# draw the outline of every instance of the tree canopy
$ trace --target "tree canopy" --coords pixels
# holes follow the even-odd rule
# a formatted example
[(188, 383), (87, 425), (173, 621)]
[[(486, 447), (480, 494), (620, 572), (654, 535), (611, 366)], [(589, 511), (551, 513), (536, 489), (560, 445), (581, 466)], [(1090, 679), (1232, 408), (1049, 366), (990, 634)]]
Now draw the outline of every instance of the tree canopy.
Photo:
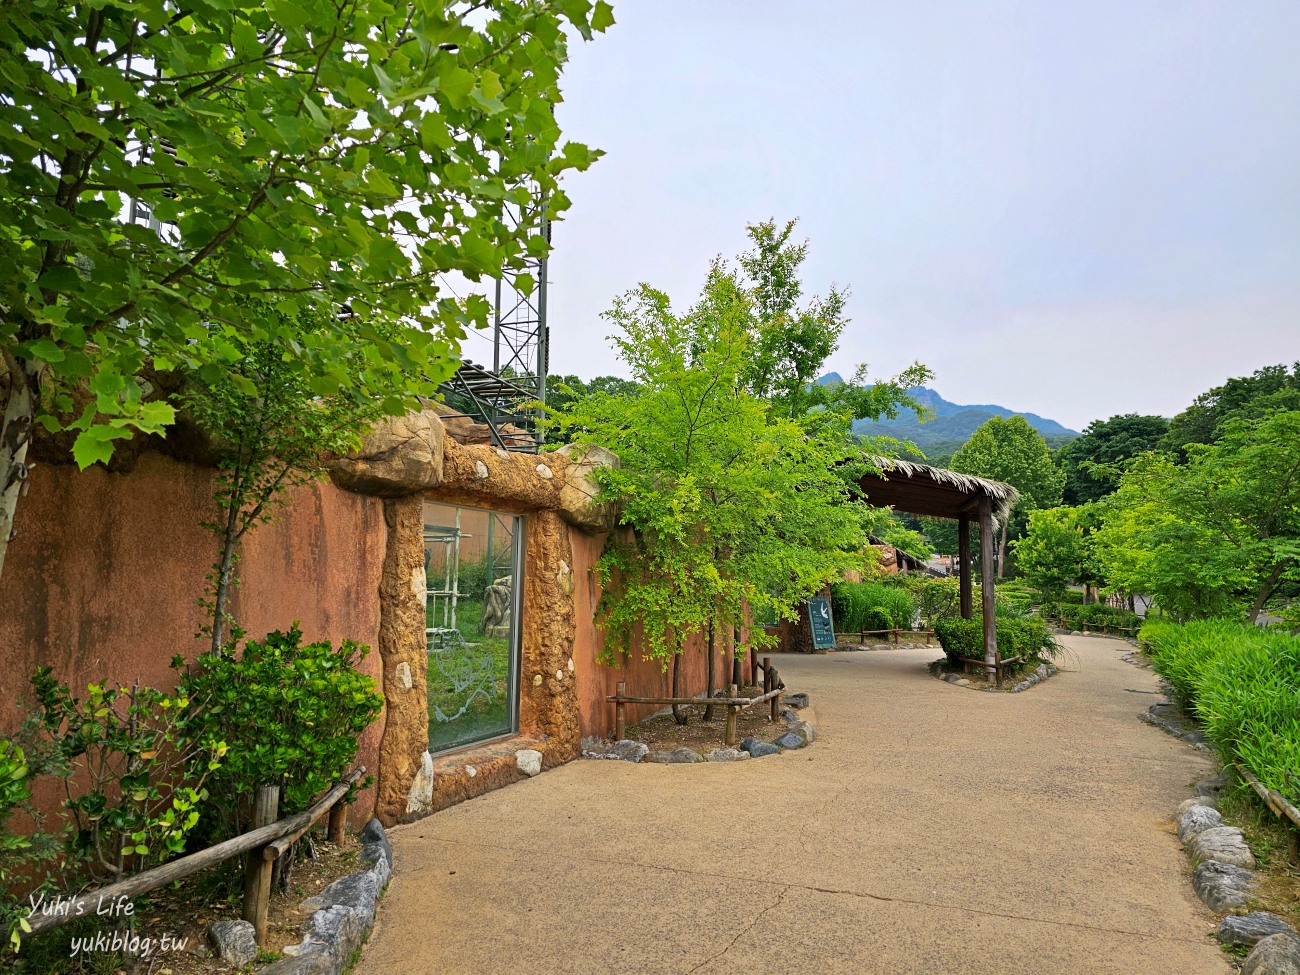
[[(597, 153), (562, 140), (553, 113), (569, 27), (586, 38), (614, 22), (608, 3), (582, 0), (422, 0), (399, 8), (373, 0), (341, 5), (314, 0), (177, 5), (161, 0), (86, 5), (66, 0), (23, 0), (0, 7), (0, 258), (0, 343), (9, 389), (0, 441), (0, 565), (23, 478), (33, 425), (76, 430), (75, 458), (82, 466), (109, 458), (115, 440), (167, 426), (174, 410), (143, 371), (184, 365), (212, 383), (242, 358), (248, 345), (272, 341), (311, 366), (313, 389), (326, 396), (347, 379), (327, 324), (348, 313), (357, 317), (367, 359), (401, 384), (374, 390), (392, 412), (401, 410), (451, 372), (465, 328), (486, 323), (488, 304), (480, 295), (461, 303), (444, 292), (439, 276), (454, 269), (474, 279), (508, 270), (526, 290), (523, 257), (548, 248), (537, 228), (539, 199), (553, 217), (569, 206), (557, 180), (567, 170), (586, 169)], [(250, 295), (262, 295), (290, 318), (310, 309), (326, 327), (313, 337), (272, 330)]]
[(1057, 451), (1056, 460), (1064, 475), (1063, 501), (1068, 505), (1078, 505), (1097, 500), (1114, 491), (1117, 485), (1118, 465), (1139, 455), (1158, 448), (1170, 425), (1163, 417), (1125, 414), (1091, 422), (1081, 436), (1066, 443)]
[(1171, 419), (1162, 447), (1184, 460), (1187, 455), (1185, 448), (1189, 444), (1209, 444), (1219, 441), (1229, 420), (1259, 418), (1274, 410), (1300, 410), (1300, 361), (1289, 368), (1283, 364), (1267, 366), (1246, 377), (1234, 377), (1196, 397), (1192, 405)]

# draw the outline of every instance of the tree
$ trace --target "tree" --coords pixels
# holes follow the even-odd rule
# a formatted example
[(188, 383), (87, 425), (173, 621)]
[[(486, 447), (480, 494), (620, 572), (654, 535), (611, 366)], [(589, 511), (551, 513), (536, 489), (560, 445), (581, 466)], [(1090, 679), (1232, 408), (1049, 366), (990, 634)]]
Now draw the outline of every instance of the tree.
[[(1117, 466), (1132, 458), (1157, 448), (1168, 430), (1170, 424), (1162, 417), (1126, 414), (1091, 422), (1081, 436), (1066, 443), (1056, 453), (1057, 464), (1065, 475), (1063, 498), (1065, 504), (1075, 506), (1097, 500), (1115, 490), (1118, 473)], [(1107, 471), (1114, 471), (1113, 478)]]
[(1086, 554), (1084, 533), (1074, 508), (1063, 506), (1029, 511), (1027, 533), (1012, 543), (1016, 556), (1017, 569), (1040, 594), (1044, 602), (1061, 600), (1070, 585), (1083, 579)]
[[(115, 440), (164, 429), (175, 416), (162, 391), (141, 373), (185, 365), (212, 383), (241, 359), (241, 345), (268, 341), (268, 330), (248, 295), (268, 296), (290, 317), (310, 308), (327, 332), (346, 310), (357, 316), (368, 359), (396, 364), (409, 381), (380, 397), (387, 411), (402, 411), (449, 373), (466, 326), (487, 324), (487, 302), (479, 295), (461, 303), (442, 294), (438, 276), (455, 269), (474, 279), (521, 267), (524, 255), (545, 253), (536, 200), (554, 216), (569, 206), (557, 180), (565, 170), (584, 169), (598, 155), (580, 144), (561, 142), (553, 114), (569, 25), (585, 38), (614, 22), (608, 3), (579, 0), (426, 0), (397, 8), (372, 0), (342, 3), (313, 0), (177, 5), (166, 0), (95, 4), (58, 0), (20, 0), (0, 7), (0, 99), (0, 347), (8, 384), (0, 441), (0, 568), (8, 545), (34, 427), (76, 430), (73, 454), (81, 467), (110, 458)], [(310, 364), (313, 389), (328, 395), (345, 380), (333, 342), (286, 334), (277, 339), (285, 352)]]
[[(384, 412), (380, 401), (371, 394), (375, 388), (400, 388), (400, 380), (366, 375), (369, 368), (360, 339), (340, 353), (339, 366), (353, 378), (326, 396), (315, 395), (311, 387), (312, 374), (300, 359), (285, 355), (277, 339), (282, 332), (297, 337), (330, 339), (360, 328), (355, 321), (343, 321), (326, 328), (306, 313), (290, 320), (267, 307), (264, 320), (272, 331), (270, 339), (245, 348), (236, 366), (207, 383), (194, 375), (179, 398), (188, 416), (211, 437), (218, 450), (216, 499), (221, 520), (204, 525), (218, 537), (221, 551), (209, 577), (209, 593), (200, 603), (211, 615), (206, 629), (213, 654), (221, 650), (227, 639), (229, 592), (234, 583), (240, 543), (251, 529), (273, 518), (294, 488), (325, 473), (324, 456), (345, 453), (357, 444), (363, 432)], [(238, 639), (243, 631), (236, 626), (229, 638)]]
[[(597, 393), (635, 393), (639, 385), (631, 380), (615, 376), (598, 376), (586, 382), (575, 374), (550, 376), (547, 381), (546, 409), (549, 414), (564, 414), (573, 403), (587, 396)], [(559, 446), (567, 443), (569, 434), (557, 424), (548, 423), (544, 425), (544, 445)]]
[(1175, 617), (1186, 619), (1239, 614), (1254, 622), (1281, 582), (1295, 578), (1300, 570), (1300, 411), (1283, 411), (1258, 419), (1231, 419), (1222, 426), (1217, 444), (1190, 446), (1186, 466), (1177, 466), (1168, 457), (1154, 454), (1139, 458), (1124, 476), (1118, 491), (1102, 503), (1103, 523), (1098, 536), (1099, 555), (1111, 585), (1150, 595)]
[(595, 392), (575, 402), (559, 421), (578, 441), (605, 445), (620, 455), (620, 467), (600, 472), (604, 494), (621, 505), (623, 523), (636, 530), (628, 537), (612, 535), (597, 565), (603, 587), (599, 622), (609, 637), (607, 659), (614, 660), (639, 638), (645, 657), (673, 665), (674, 696), (680, 696), (680, 657), (687, 640), (734, 631), (741, 637), (733, 645), (737, 655), (771, 642), (760, 628), (744, 628), (750, 612), (794, 619), (799, 603), (847, 568), (860, 564), (865, 537), (859, 507), (852, 504), (849, 484), (834, 468), (853, 453), (843, 416), (837, 426), (819, 415), (816, 424), (779, 415), (747, 388), (742, 375), (752, 359), (753, 296), (725, 264), (715, 261), (699, 301), (684, 315), (673, 314), (667, 296), (645, 285), (617, 299), (606, 317), (619, 330), (613, 339), (637, 386), (620, 392)]
[(1186, 446), (1190, 444), (1210, 444), (1218, 441), (1228, 421), (1234, 419), (1256, 419), (1272, 411), (1300, 409), (1300, 361), (1291, 367), (1281, 364), (1264, 367), (1247, 377), (1232, 377), (1223, 384), (1197, 396), (1192, 405), (1172, 419), (1163, 442), (1164, 449), (1176, 454), (1181, 461), (1187, 458)]
[(1050, 452), (1044, 439), (1019, 415), (1006, 418), (995, 415), (979, 427), (953, 457), (951, 469), (1008, 483), (1020, 491), (1020, 498), (1002, 525), (996, 526), (997, 544), (997, 575), (1000, 579), (1004, 572), (1006, 551), (1009, 538), (1019, 534), (1028, 511), (1056, 506), (1061, 500), (1064, 476), (1052, 463)]

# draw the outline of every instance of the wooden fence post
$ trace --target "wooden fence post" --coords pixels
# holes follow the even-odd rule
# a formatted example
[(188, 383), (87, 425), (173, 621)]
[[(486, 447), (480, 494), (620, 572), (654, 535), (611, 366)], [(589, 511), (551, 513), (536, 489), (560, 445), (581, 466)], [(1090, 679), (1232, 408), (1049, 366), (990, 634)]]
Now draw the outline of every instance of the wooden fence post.
[(327, 837), (330, 842), (338, 844), (344, 843), (347, 807), (341, 800), (331, 808), (328, 818)]
[(621, 699), (625, 696), (626, 690), (626, 682), (621, 681), (616, 684), (616, 695), (619, 699), (616, 703), (616, 740), (623, 740), (626, 735), (626, 705)]
[[(725, 733), (725, 743), (727, 747), (734, 747), (737, 742), (737, 705), (728, 705), (726, 718)], [(739, 696), (739, 687), (733, 683), (730, 687), (730, 695), (733, 699)]]
[[(264, 859), (262, 849), (256, 849), (245, 855), (245, 884), (243, 908), (243, 919), (254, 926), (256, 943), (260, 946), (265, 945), (272, 873), (276, 862)], [(261, 786), (256, 791), (252, 827), (257, 828), (270, 825), (278, 819), (279, 786)]]
[(757, 685), (758, 661), (756, 651), (751, 647), (749, 652), (750, 672), (750, 680), (753, 685)]

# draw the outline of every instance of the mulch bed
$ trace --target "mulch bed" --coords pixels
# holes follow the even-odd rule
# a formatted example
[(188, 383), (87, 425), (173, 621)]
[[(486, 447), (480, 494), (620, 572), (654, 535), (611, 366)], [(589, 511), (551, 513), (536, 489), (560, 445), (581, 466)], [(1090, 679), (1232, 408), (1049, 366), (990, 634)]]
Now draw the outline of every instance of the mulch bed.
[[(134, 899), (134, 917), (86, 917), (24, 944), (23, 954), (0, 961), (0, 970), (39, 975), (214, 975), (242, 971), (213, 956), (205, 933), (209, 921), (241, 918), (242, 886), (236, 861), (230, 861), (226, 871), (217, 868)], [(300, 910), (299, 904), (339, 878), (362, 868), (358, 858), (361, 846), (350, 833), (340, 846), (319, 838), (315, 842), (316, 859), (311, 859), (300, 845), (299, 860), (292, 866), (287, 891), (273, 893), (269, 912), (267, 942), (259, 956), (258, 965), (280, 958), (283, 947), (301, 942), (300, 926), (312, 912)], [(156, 947), (166, 935), (171, 943), (185, 942), (184, 947), (161, 952), (157, 946), (148, 958), (125, 958), (113, 953), (95, 952), (70, 958), (71, 937), (93, 937), (97, 933), (127, 932), (134, 920), (133, 936), (152, 938)]]
[[(667, 751), (679, 747), (688, 747), (704, 755), (713, 750), (725, 747), (725, 732), (726, 706), (714, 705), (714, 720), (706, 723), (703, 719), (705, 706), (703, 702), (698, 705), (687, 705), (680, 708), (687, 716), (687, 725), (677, 725), (671, 713), (648, 718), (627, 728), (627, 738), (644, 743), (653, 751)], [(770, 702), (763, 702), (740, 711), (737, 716), (737, 743), (749, 735), (768, 742), (786, 731), (784, 721), (770, 722)], [(740, 697), (753, 697), (763, 694), (762, 687), (746, 687), (741, 690)]]

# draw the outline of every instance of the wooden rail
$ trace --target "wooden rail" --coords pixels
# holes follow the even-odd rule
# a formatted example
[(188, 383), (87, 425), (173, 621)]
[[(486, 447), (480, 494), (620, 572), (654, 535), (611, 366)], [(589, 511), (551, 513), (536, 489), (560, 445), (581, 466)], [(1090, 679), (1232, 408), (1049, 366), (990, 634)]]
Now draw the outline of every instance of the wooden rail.
[[(1234, 765), (1242, 776), (1270, 810), (1280, 819), (1289, 820), (1293, 826), (1300, 828), (1300, 811), (1276, 790), (1269, 789), (1238, 760)], [(1290, 853), (1293, 860), (1300, 854), (1300, 834), (1293, 831), (1290, 836)]]
[[(996, 687), (1001, 688), (1003, 681), (1005, 668), (1024, 661), (1024, 657), (1020, 655), (1003, 658), (999, 651), (995, 656), (994, 667)], [(953, 659), (961, 663), (964, 671), (968, 672), (973, 668), (988, 670), (988, 664), (985, 660), (958, 656)]]
[[(255, 828), (238, 836), (140, 873), (112, 885), (77, 895), (61, 903), (59, 914), (36, 914), (28, 919), (32, 935), (59, 927), (74, 918), (93, 911), (98, 905), (143, 894), (190, 876), (240, 855), (246, 855), (246, 880), (243, 919), (253, 924), (259, 946), (265, 941), (271, 872), (275, 859), (327, 812), (331, 814), (331, 840), (336, 837), (333, 809), (365, 772), (365, 766), (358, 766), (306, 811), (276, 821), (274, 809), (278, 803), (278, 787), (259, 788), (255, 803)], [(270, 856), (269, 849), (284, 844), (278, 853)], [(272, 821), (258, 825), (257, 819), (269, 816)]]
[(728, 747), (734, 747), (737, 740), (736, 724), (738, 712), (756, 704), (770, 702), (772, 722), (778, 720), (780, 709), (780, 699), (785, 689), (776, 668), (772, 666), (770, 657), (764, 657), (760, 668), (763, 672), (764, 693), (750, 698), (740, 697), (737, 685), (733, 683), (729, 686), (730, 696), (722, 698), (699, 698), (632, 696), (626, 695), (626, 681), (617, 682), (615, 694), (607, 696), (607, 701), (615, 704), (615, 740), (623, 740), (626, 736), (626, 705), (632, 704), (675, 705), (719, 705), (726, 706), (725, 742)]
[(919, 630), (903, 628), (888, 629), (865, 631), (843, 631), (838, 635), (845, 636), (857, 635), (859, 643), (865, 643), (867, 636), (883, 635), (891, 638), (893, 643), (897, 645), (900, 641), (900, 636), (904, 634), (911, 635), (925, 636), (928, 646), (935, 635), (933, 630)]

